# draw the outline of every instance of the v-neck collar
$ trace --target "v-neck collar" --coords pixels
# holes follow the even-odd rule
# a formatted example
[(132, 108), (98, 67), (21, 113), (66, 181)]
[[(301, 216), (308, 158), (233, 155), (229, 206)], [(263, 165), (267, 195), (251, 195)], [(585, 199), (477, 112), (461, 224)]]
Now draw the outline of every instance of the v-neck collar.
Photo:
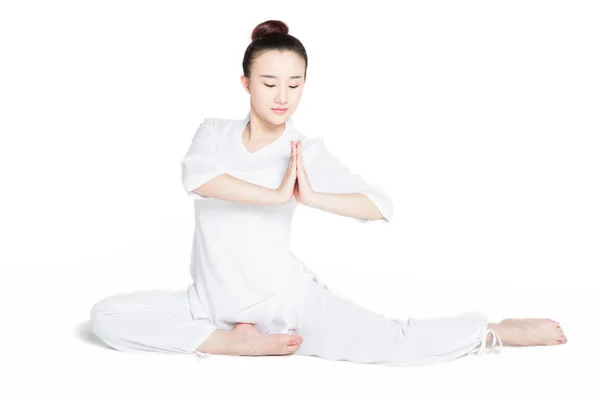
[(243, 153), (244, 153), (246, 157), (256, 157), (256, 156), (266, 152), (270, 148), (274, 148), (286, 138), (289, 134), (293, 126), (293, 122), (292, 117), (288, 117), (285, 123), (285, 127), (284, 131), (280, 136), (270, 143), (266, 145), (260, 149), (251, 153), (247, 149), (244, 143), (243, 133), (247, 125), (250, 120), (250, 113), (249, 111), (244, 119), (240, 120), (240, 129), (236, 133), (236, 140), (239, 144)]

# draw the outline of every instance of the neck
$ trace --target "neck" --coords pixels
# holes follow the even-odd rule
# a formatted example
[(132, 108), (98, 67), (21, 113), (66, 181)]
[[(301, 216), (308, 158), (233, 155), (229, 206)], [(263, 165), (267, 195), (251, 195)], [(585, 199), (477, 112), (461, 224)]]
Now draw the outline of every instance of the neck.
[(279, 124), (273, 124), (261, 118), (251, 108), (250, 116), (250, 120), (248, 124), (249, 133), (249, 137), (251, 140), (274, 139), (280, 136), (284, 132), (285, 128), (285, 123)]

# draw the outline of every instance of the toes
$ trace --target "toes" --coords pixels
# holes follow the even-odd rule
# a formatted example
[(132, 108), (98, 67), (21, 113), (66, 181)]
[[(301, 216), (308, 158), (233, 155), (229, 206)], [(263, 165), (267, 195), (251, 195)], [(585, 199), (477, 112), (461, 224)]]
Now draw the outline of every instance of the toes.
[(287, 346), (300, 345), (302, 342), (302, 338), (299, 336), (282, 334), (279, 338), (279, 342)]
[(287, 336), (284, 340), (285, 345), (283, 349), (282, 349), (284, 354), (291, 354), (297, 351), (299, 347), (303, 340), (300, 336), (290, 335), (284, 335)]
[(293, 344), (292, 341), (292, 337), (288, 336), (290, 335), (281, 334), (277, 334), (278, 342), (281, 345), (285, 345), (285, 346)]
[(276, 339), (271, 348), (268, 354), (273, 354), (282, 355), (289, 354), (294, 352), (298, 349), (299, 345), (295, 341), (295, 337), (291, 335), (283, 334), (272, 334)]
[(557, 343), (563, 344), (567, 342), (567, 338), (563, 335), (561, 335), (561, 336), (557, 341)]
[(284, 335), (285, 336), (289, 336), (280, 339), (279, 345), (277, 350), (279, 354), (291, 354), (297, 351), (302, 341), (292, 336)]
[(294, 353), (298, 350), (299, 346), (297, 345), (293, 345), (295, 346), (286, 346), (286, 348), (284, 354), (290, 354)]
[(293, 344), (298, 345), (302, 344), (303, 340), (302, 337), (298, 336), (293, 336), (292, 339)]

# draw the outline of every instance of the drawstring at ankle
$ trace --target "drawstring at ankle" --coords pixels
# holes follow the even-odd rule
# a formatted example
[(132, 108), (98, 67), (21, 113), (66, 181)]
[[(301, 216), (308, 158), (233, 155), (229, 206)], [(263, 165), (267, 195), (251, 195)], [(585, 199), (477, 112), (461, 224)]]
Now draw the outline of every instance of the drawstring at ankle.
[[(503, 346), (503, 344), (498, 334), (491, 328), (486, 328), (482, 333), (480, 337), (480, 341), (479, 349), (477, 353), (478, 356), (484, 354), (484, 349), (486, 349), (487, 337), (488, 333), (492, 333), (492, 341), (490, 349), (493, 351), (495, 350), (498, 352), (500, 352)], [(498, 340), (498, 346), (496, 346)]]

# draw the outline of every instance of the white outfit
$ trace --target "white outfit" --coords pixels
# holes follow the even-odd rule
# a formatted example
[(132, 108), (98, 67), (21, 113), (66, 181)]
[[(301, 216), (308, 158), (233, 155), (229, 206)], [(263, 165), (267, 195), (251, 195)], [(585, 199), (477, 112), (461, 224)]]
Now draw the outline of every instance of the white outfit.
[(242, 133), (250, 118), (250, 113), (243, 119), (206, 118), (199, 127), (181, 164), (183, 185), (188, 196), (194, 199), (195, 225), (190, 268), (193, 281), (186, 290), (135, 292), (108, 297), (95, 304), (91, 313), (93, 331), (117, 350), (173, 352), (210, 356), (195, 349), (216, 329), (230, 330), (239, 322), (252, 323), (262, 333), (296, 333), (304, 339), (295, 354), (319, 356), (326, 359), (402, 366), (431, 364), (450, 360), (469, 354), (478, 347), (481, 352), (485, 347), (486, 333), (493, 333), (495, 347), (496, 333), (487, 327), (488, 321), (482, 314), (471, 312), (448, 318), (398, 320), (373, 312), (333, 293), (290, 249), (291, 223), (297, 204), (294, 198), (284, 205), (274, 206), (239, 203), (202, 196), (192, 191), (216, 176), (226, 174), (272, 189), (279, 187), (288, 167), (291, 151), (290, 140), (302, 140), (303, 158), (311, 186), (316, 192), (335, 193), (361, 193), (374, 202), (385, 219), (368, 221), (355, 218), (360, 223), (389, 223), (395, 212), (389, 194), (380, 187), (366, 182), (358, 175), (354, 174), (327, 149), (322, 138), (307, 138), (287, 120), (284, 133), (273, 142), (253, 153), (248, 152), (242, 141)]

